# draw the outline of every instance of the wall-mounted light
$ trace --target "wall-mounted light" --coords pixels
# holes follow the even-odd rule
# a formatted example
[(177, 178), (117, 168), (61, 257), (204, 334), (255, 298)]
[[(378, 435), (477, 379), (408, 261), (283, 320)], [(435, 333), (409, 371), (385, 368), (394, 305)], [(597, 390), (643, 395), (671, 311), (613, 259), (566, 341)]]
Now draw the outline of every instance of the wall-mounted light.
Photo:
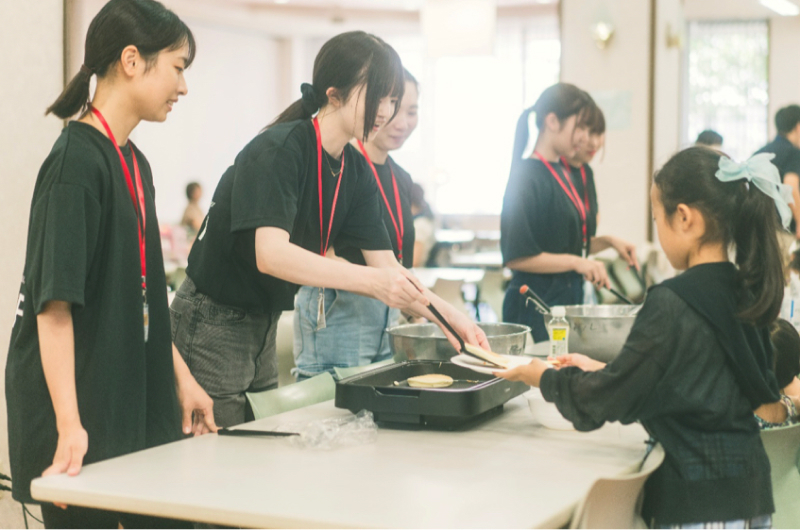
[(672, 24), (668, 23), (666, 29), (666, 34), (665, 38), (666, 42), (666, 48), (672, 48), (681, 49), (683, 46), (683, 33), (674, 29)]
[(795, 16), (800, 15), (800, 6), (789, 0), (759, 0), (761, 5), (770, 9), (783, 16)]
[(610, 22), (600, 21), (592, 25), (592, 36), (598, 48), (602, 50), (608, 46), (613, 38), (615, 31), (613, 26)]

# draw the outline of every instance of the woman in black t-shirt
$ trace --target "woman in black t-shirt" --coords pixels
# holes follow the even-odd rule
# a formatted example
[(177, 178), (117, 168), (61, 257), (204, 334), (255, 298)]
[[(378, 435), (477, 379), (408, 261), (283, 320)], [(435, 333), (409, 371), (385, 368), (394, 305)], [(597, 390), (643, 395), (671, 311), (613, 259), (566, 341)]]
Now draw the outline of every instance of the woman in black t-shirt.
[[(330, 290), (329, 294), (334, 300), (326, 317), (326, 327), (319, 328), (316, 304), (319, 288), (304, 286), (298, 292), (295, 305), (294, 326), (294, 339), (295, 375), (300, 379), (313, 376), (324, 371), (333, 372), (334, 368), (365, 365), (386, 360), (391, 357), (387, 329), (397, 324), (400, 314), (399, 309), (390, 307), (379, 300), (342, 290)], [(358, 141), (353, 143), (365, 157), (372, 177), (379, 186), (379, 198), (385, 227), (390, 237), (394, 254), (402, 265), (409, 268), (413, 266), (415, 234), (411, 206), (411, 188), (413, 183), (409, 174), (389, 156), (389, 151), (399, 149), (418, 125), (418, 94), (417, 81), (405, 70), (405, 90), (396, 116), (366, 143)], [(351, 246), (339, 246), (334, 249), (337, 256), (355, 264), (366, 265), (361, 249)]]
[[(402, 66), (396, 52), (379, 38), (360, 31), (341, 34), (324, 44), (315, 61), (313, 83), (302, 85), (303, 95), (239, 153), (233, 165), (222, 175), (210, 209), (191, 252), (185, 281), (172, 304), (173, 339), (194, 375), (215, 401), (214, 413), (218, 425), (231, 426), (247, 420), (246, 393), (268, 389), (278, 384), (275, 338), (280, 311), (293, 309), (298, 284), (322, 287), (315, 303), (318, 327), (325, 327), (325, 316), (335, 302), (329, 289), (342, 289), (378, 299), (388, 305), (433, 318), (425, 306), (432, 300), (467, 341), (489, 347), (483, 332), (421, 286), (418, 280), (396, 261), (383, 221), (378, 188), (364, 159), (349, 142), (354, 138), (365, 140), (393, 117), (404, 87)], [(332, 248), (360, 248), (366, 267), (326, 258)]]
[[(588, 142), (588, 128), (583, 120), (594, 104), (588, 94), (573, 85), (559, 83), (545, 90), (531, 109), (525, 111), (518, 121), (511, 172), (505, 193), (501, 219), (501, 246), (504, 264), (514, 272), (503, 304), (503, 320), (530, 325), (535, 342), (547, 340), (548, 336), (542, 316), (531, 307), (526, 307), (525, 298), (518, 290), (525, 283), (550, 305), (573, 305), (583, 303), (583, 278), (599, 286), (610, 286), (604, 265), (586, 257), (591, 253), (608, 247), (595, 237), (596, 213), (587, 195), (588, 185), (579, 193), (575, 182), (565, 166), (565, 159), (575, 157), (576, 147)], [(615, 247), (632, 266), (636, 263), (633, 251), (623, 242), (614, 239)], [(530, 122), (534, 122), (539, 132), (534, 144), (529, 132)]]
[[(180, 439), (182, 407), (185, 433), (191, 433), (193, 411), (196, 433), (214, 429), (211, 400), (199, 386), (171, 345), (166, 285), (150, 167), (143, 154), (127, 140), (139, 121), (164, 121), (176, 100), (187, 92), (183, 71), (194, 59), (195, 45), (191, 30), (174, 14), (153, 0), (112, 0), (101, 9), (88, 28), (84, 65), (48, 111), (65, 120), (84, 110), (80, 120), (68, 122), (39, 171), (32, 200), (24, 273), (6, 366), (6, 389), (10, 459), (14, 500), (31, 503), (30, 483), (36, 476), (64, 473), (76, 475), (84, 465)], [(72, 506), (63, 510), (47, 502), (41, 505), (46, 528), (165, 527), (173, 523), (130, 518), (121, 514)], [(98, 75), (93, 101), (88, 102), (91, 75)]]

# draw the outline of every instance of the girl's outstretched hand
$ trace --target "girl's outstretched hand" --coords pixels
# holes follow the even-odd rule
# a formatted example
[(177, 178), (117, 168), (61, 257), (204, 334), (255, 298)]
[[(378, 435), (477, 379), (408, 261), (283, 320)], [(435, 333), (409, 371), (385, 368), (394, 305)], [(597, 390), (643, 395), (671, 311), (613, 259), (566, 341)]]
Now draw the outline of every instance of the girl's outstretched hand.
[(582, 354), (572, 353), (574, 354), (566, 354), (558, 357), (557, 359), (559, 362), (558, 368), (561, 368), (569, 366), (574, 366), (588, 372), (602, 370), (607, 364), (592, 359)]
[(545, 370), (550, 369), (550, 365), (539, 359), (534, 358), (529, 364), (519, 366), (510, 370), (498, 371), (493, 372), (494, 375), (512, 381), (520, 381), (532, 386), (539, 387), (540, 383), (541, 377)]

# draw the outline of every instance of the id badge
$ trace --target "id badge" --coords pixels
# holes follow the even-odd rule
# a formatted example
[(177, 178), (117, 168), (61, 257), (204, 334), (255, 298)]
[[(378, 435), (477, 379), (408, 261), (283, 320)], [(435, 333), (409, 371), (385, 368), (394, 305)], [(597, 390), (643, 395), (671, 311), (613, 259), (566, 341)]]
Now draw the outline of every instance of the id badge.
[(143, 314), (144, 334), (144, 338), (145, 344), (148, 340), (149, 330), (149, 308), (146, 302), (143, 305)]
[(316, 328), (318, 331), (326, 328), (326, 323), (324, 301), (324, 288), (320, 288), (318, 292), (318, 305), (317, 326)]

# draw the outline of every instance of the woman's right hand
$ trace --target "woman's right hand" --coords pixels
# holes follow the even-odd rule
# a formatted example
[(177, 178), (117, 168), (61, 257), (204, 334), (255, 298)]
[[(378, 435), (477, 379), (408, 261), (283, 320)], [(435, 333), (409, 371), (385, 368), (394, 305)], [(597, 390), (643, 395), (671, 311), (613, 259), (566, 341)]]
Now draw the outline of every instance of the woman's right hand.
[(369, 267), (375, 276), (372, 289), (373, 297), (393, 308), (404, 309), (417, 302), (427, 306), (429, 302), (422, 292), (423, 288), (418, 279), (405, 269), (400, 267)]
[(599, 287), (604, 287), (609, 288), (611, 285), (605, 265), (601, 262), (585, 258), (579, 258), (574, 271), (580, 274), (588, 281)]

